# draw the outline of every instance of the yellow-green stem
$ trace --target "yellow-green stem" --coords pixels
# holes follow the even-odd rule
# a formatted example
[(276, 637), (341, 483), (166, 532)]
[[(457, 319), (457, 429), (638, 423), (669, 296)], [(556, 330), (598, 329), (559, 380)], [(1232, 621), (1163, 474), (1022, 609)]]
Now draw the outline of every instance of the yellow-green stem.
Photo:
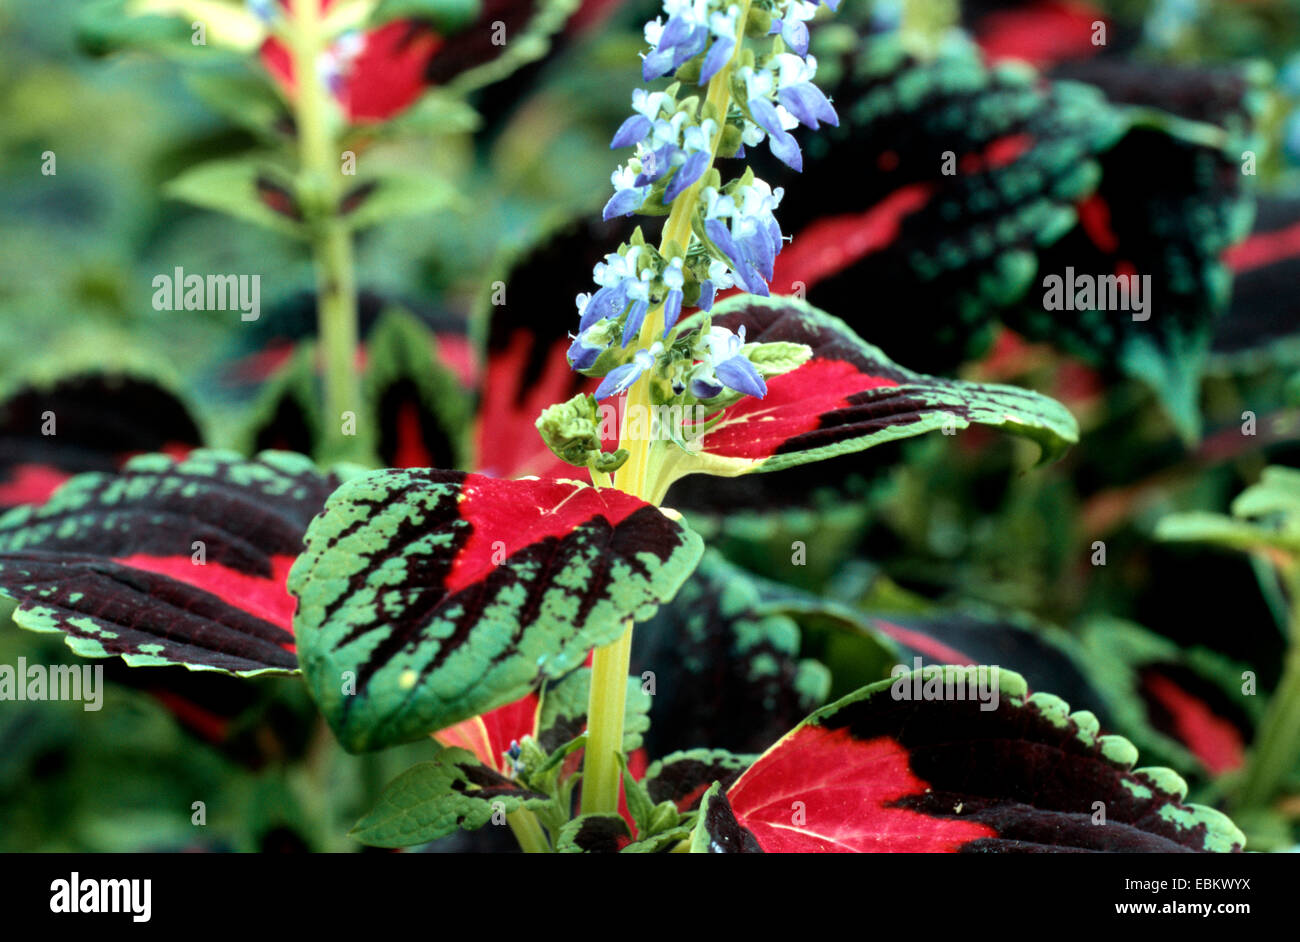
[(626, 689), (632, 637), (632, 622), (629, 621), (623, 635), (618, 641), (597, 650), (594, 657), (590, 688), (588, 737), (585, 749), (581, 807), (583, 813), (617, 812), (622, 771), (618, 756), (622, 749)]
[(522, 851), (526, 853), (546, 853), (550, 851), (550, 844), (540, 823), (532, 811), (525, 808), (521, 808), (507, 815), (507, 821), (519, 844)]
[[(633, 626), (630, 619), (620, 640), (595, 650), (588, 708), (588, 739), (585, 750), (581, 813), (617, 813), (622, 769), (617, 758), (622, 748), (626, 690)], [(630, 457), (614, 478), (615, 486), (634, 496), (658, 502), (663, 497), (650, 475), (655, 442), (650, 439), (648, 379), (642, 379), (632, 385), (627, 395), (619, 447), (627, 449)], [(735, 59), (741, 48), (751, 0), (743, 0), (738, 22), (735, 51), (731, 60), (711, 79), (706, 95), (718, 125), (712, 142), (710, 168), (720, 145), (730, 102), (730, 82)], [(660, 250), (662, 255), (672, 242), (683, 252), (687, 251), (702, 178), (677, 197), (663, 228)], [(637, 341), (640, 347), (648, 347), (663, 331), (662, 305), (648, 312)], [(640, 410), (642, 436), (629, 436), (630, 417), (638, 414), (632, 410)]]
[(1271, 800), (1288, 775), (1294, 771), (1300, 755), (1300, 561), (1290, 567), (1288, 589), (1291, 599), (1288, 650), (1281, 679), (1259, 728), (1241, 784), (1235, 797), (1235, 806), (1241, 809), (1264, 806)]
[(319, 4), (312, 2), (294, 3), (293, 52), (296, 83), (295, 114), (299, 147), (300, 172), (297, 185), (298, 197), (309, 231), (316, 278), (319, 345), (322, 354), (325, 413), (323, 456), (360, 458), (364, 454), (355, 435), (344, 435), (344, 413), (361, 416), (360, 383), (356, 372), (357, 328), (356, 291), (351, 234), (337, 214), (342, 185), (337, 143), (331, 130), (330, 110), (333, 106), (316, 71), (326, 43)]

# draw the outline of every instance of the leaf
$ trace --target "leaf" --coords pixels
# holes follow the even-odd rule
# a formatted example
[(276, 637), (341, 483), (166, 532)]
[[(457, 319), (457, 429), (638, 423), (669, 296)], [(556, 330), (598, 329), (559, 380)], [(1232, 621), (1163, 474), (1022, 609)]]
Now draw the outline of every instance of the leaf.
[[(873, 684), (814, 713), (750, 766), (726, 792), (737, 825), (751, 832), (764, 851), (871, 852), (1238, 851), (1245, 838), (1226, 816), (1211, 808), (1185, 803), (1186, 784), (1174, 771), (1157, 768), (1132, 770), (1138, 754), (1129, 742), (1117, 736), (1099, 736), (1097, 719), (1088, 712), (1071, 713), (1065, 701), (1044, 692), (1028, 696), (1024, 679), (1008, 671), (984, 675), (984, 694), (998, 679), (996, 708), (986, 711), (992, 697), (967, 698), (980, 681), (976, 668), (933, 668)], [(928, 699), (923, 683), (934, 684)]]
[(382, 314), (367, 339), (367, 365), (362, 388), (378, 432), (377, 450), (382, 461), (388, 467), (459, 467), (467, 463), (468, 439), (472, 413), (471, 395), (438, 356), (438, 342), (433, 333), (414, 316), (395, 307)]
[(616, 853), (631, 840), (627, 823), (618, 814), (584, 814), (572, 820), (561, 829), (555, 847), (557, 853)]
[(553, 35), (561, 30), (579, 4), (579, 0), (482, 0), (478, 17), (472, 24), (446, 40), (431, 59), (425, 73), (427, 80), (434, 85), (444, 85), (459, 93), (464, 93), (504, 79), (521, 67), (543, 58), (550, 51)]
[(119, 473), (89, 473), (72, 478), (42, 507), (20, 507), (0, 517), (0, 591), (20, 603), (13, 620), (32, 631), (64, 631), (68, 645), (82, 657), (120, 656), (131, 666), (174, 665), (246, 675), (295, 672), (293, 601), (284, 585), (308, 525), (340, 478), (319, 473), (306, 457), (267, 451), (250, 461), (230, 452), (198, 450), (179, 462), (161, 453), (136, 457)]
[(476, 830), (489, 822), (496, 810), (508, 814), (535, 802), (544, 801), (546, 796), (525, 789), (479, 762), (471, 753), (459, 748), (442, 749), (433, 761), (420, 763), (407, 770), (388, 785), (376, 806), (349, 833), (357, 841), (371, 846), (397, 848), (421, 844), (443, 837), (459, 829)]
[(188, 25), (200, 21), (204, 27), (204, 38), (209, 42), (247, 54), (259, 47), (266, 36), (266, 26), (254, 13), (242, 5), (218, 0), (128, 0), (126, 7), (128, 15), (156, 15), (179, 18)]
[[(542, 702), (537, 738), (544, 751), (550, 753), (586, 730), (591, 671), (589, 667), (581, 667), (545, 689)], [(628, 678), (625, 700), (623, 751), (629, 754), (642, 747), (642, 737), (650, 727), (651, 696), (643, 689), (641, 678), (634, 676)]]
[(757, 757), (753, 755), (739, 755), (720, 749), (693, 749), (670, 754), (652, 764), (647, 770), (643, 783), (652, 802), (670, 801), (682, 812), (695, 809), (712, 784), (719, 783), (725, 788), (730, 786)]
[(749, 342), (783, 341), (808, 344), (813, 350), (813, 359), (797, 370), (769, 380), (766, 398), (747, 397), (725, 411), (721, 419), (693, 437), (699, 454), (680, 459), (677, 476), (700, 471), (725, 476), (780, 469), (856, 451), (946, 427), (954, 431), (976, 423), (1001, 428), (1040, 443), (1045, 461), (1058, 456), (1079, 438), (1077, 424), (1067, 410), (1054, 400), (1025, 389), (939, 378), (915, 373), (890, 361), (883, 352), (859, 339), (842, 321), (793, 298), (759, 298), (740, 295), (714, 307), (711, 323), (736, 331), (744, 327)]
[(1261, 198), (1254, 228), (1245, 240), (1229, 249), (1223, 259), (1233, 274), (1231, 303), (1226, 314), (1215, 323), (1212, 344), (1212, 365), (1238, 371), (1258, 371), (1261, 355), (1280, 363), (1300, 364), (1300, 340), (1294, 327), (1300, 320), (1300, 305), (1290, 289), (1300, 278), (1300, 199)]
[(188, 71), (184, 76), (185, 83), (204, 104), (229, 120), (269, 141), (282, 142), (292, 127), (284, 102), (276, 95), (263, 76), (252, 71), (245, 61), (228, 70), (210, 69)]
[[(543, 691), (533, 691), (518, 700), (438, 731), (434, 737), (444, 745), (461, 747), (473, 753), (484, 765), (503, 773), (507, 771), (502, 755), (516, 742), (530, 736), (537, 741), (543, 753), (549, 755), (572, 741), (585, 730), (590, 681), (590, 669), (583, 667), (574, 671)], [(636, 678), (629, 678), (627, 695), (625, 700), (624, 751), (630, 753), (641, 746), (641, 734), (649, 727), (650, 699)]]
[[(23, 503), (42, 503), (68, 478), (81, 472), (115, 470), (137, 453), (165, 450), (178, 456), (201, 444), (201, 434), (186, 404), (157, 380), (145, 376), (115, 373), (80, 373), (21, 387), (0, 404), (0, 511)], [(55, 434), (42, 434), (47, 425)]]
[(262, 196), (273, 186), (277, 192), (290, 193), (288, 184), (274, 183), (278, 176), (266, 159), (255, 157), (239, 157), (209, 161), (185, 171), (164, 186), (165, 195), (202, 208), (217, 211), (295, 238), (305, 238), (305, 229), (292, 218), (291, 206), (275, 208)]
[(449, 207), (457, 198), (456, 190), (444, 177), (408, 171), (391, 171), (367, 178), (359, 177), (349, 190), (340, 209), (341, 218), (351, 230), (357, 231), (401, 217), (423, 215)]
[(691, 836), (690, 853), (765, 853), (754, 833), (739, 823), (726, 795), (716, 782), (702, 797), (700, 812)]
[(893, 641), (900, 649), (899, 663), (912, 667), (918, 657), (922, 665), (965, 665), (994, 664), (1022, 675), (1033, 690), (1052, 690), (1069, 702), (1096, 715), (1106, 729), (1113, 726), (1109, 702), (1088, 677), (1086, 653), (1071, 635), (1052, 626), (1034, 623), (1026, 617), (983, 615), (958, 611), (941, 610), (915, 615), (867, 615), (867, 621), (875, 631)]
[(1244, 766), (1246, 747), (1253, 738), (1265, 697), (1243, 694), (1243, 666), (1199, 647), (1187, 647), (1148, 631), (1138, 625), (1110, 617), (1094, 617), (1085, 624), (1081, 637), (1094, 669), (1090, 672), (1114, 709), (1115, 727), (1146, 753), (1188, 775), (1219, 775)]
[[(559, 677), (581, 664), (589, 649), (618, 639), (628, 618), (646, 619), (680, 588), (703, 552), (699, 538), (651, 506), (622, 493), (568, 482), (504, 481), (450, 470), (374, 472), (340, 487), (307, 532), (307, 547), (290, 574), (290, 590), (300, 601), (295, 621), (302, 667), (315, 698), (343, 745), (354, 752), (416, 738), (519, 698), (545, 680)], [(355, 681), (355, 695), (344, 694), (349, 677)]]
[(1259, 482), (1243, 491), (1232, 503), (1232, 517), (1200, 511), (1177, 513), (1161, 518), (1156, 529), (1156, 539), (1183, 542), (1206, 542), (1230, 549), (1245, 550), (1275, 549), (1292, 554), (1300, 554), (1300, 470), (1279, 466), (1264, 468)]
[[(322, 399), (317, 368), (317, 347), (308, 341), (293, 348), (288, 360), (260, 389), (250, 411), (251, 415), (241, 436), (243, 449), (250, 452), (272, 449), (293, 451), (305, 454), (314, 454), (323, 437)], [(364, 435), (371, 427), (362, 422), (359, 431)]]
[(444, 746), (459, 747), (472, 753), (485, 766), (497, 772), (508, 773), (504, 757), (513, 743), (521, 742), (526, 736), (537, 738), (542, 700), (537, 692), (531, 692), (518, 700), (436, 732), (433, 737)]
[(453, 35), (474, 21), (479, 14), (482, 6), (481, 0), (380, 0), (370, 17), (371, 25), (378, 25), (397, 19), (412, 18), (430, 22), (439, 33)]
[[(207, 15), (176, 15), (181, 11), (166, 8), (177, 4), (130, 0), (92, 0), (77, 11), (77, 41), (90, 55), (101, 56), (127, 50), (140, 49), (175, 59), (210, 62), (216, 54), (243, 55), (259, 43), (260, 23), (247, 12), (232, 4), (215, 4), (210, 0), (197, 1), (218, 15), (210, 21)], [(207, 45), (195, 44), (192, 23), (198, 19), (204, 20)]]
[[(758, 165), (759, 176), (786, 190), (780, 217), (793, 242), (777, 259), (772, 292), (802, 294), (811, 304), (837, 313), (903, 362), (928, 371), (946, 372), (989, 349), (996, 322), (1153, 388), (1184, 436), (1193, 437), (1199, 424), (1197, 393), (1211, 325), (1227, 303), (1230, 280), (1219, 254), (1247, 231), (1251, 205), (1238, 164), (1266, 96), (1253, 70), (1145, 65), (1104, 57), (1058, 69), (1050, 80), (1024, 67), (989, 68), (970, 45), (949, 41), (931, 58), (910, 55), (896, 33), (834, 46), (826, 29), (827, 43), (818, 50), (819, 74), (843, 76), (825, 89), (840, 109), (841, 125), (807, 136), (804, 174)], [(1044, 310), (1043, 278), (1072, 272), (1096, 278), (1131, 273), (1150, 278), (1147, 319), (1134, 321), (1130, 311), (1088, 309)], [(864, 310), (908, 310), (909, 317), (857, 319), (863, 284), (871, 284), (873, 305)], [(1156, 180), (1143, 170), (1153, 165), (1166, 169)], [(850, 193), (838, 181), (856, 179)]]
[(652, 671), (655, 694), (655, 721), (648, 738), (652, 755), (704, 744), (740, 752), (757, 752), (767, 747), (808, 712), (825, 702), (830, 680), (827, 670), (817, 662), (799, 658), (800, 630), (791, 618), (762, 610), (757, 588), (748, 573), (709, 550), (693, 575), (670, 604), (633, 634), (633, 673), (640, 676)]
[[(989, 348), (999, 312), (1035, 289), (1038, 251), (1062, 236), (1075, 221), (1074, 203), (1093, 192), (1101, 172), (1094, 155), (1115, 141), (1127, 123), (1096, 89), (1076, 83), (1050, 84), (1025, 68), (988, 69), (972, 45), (949, 40), (931, 58), (912, 55), (897, 35), (864, 35), (841, 50), (818, 51), (819, 81), (824, 65), (843, 77), (824, 88), (840, 112), (840, 126), (805, 135), (805, 173), (797, 174), (761, 163), (755, 171), (772, 185), (786, 188), (779, 219), (793, 241), (777, 258), (771, 289), (778, 294), (798, 293), (816, 306), (845, 317), (856, 330), (916, 369), (944, 373)], [(877, 316), (878, 311), (907, 312), (906, 316)], [(863, 305), (864, 285), (869, 286), (870, 304)]]

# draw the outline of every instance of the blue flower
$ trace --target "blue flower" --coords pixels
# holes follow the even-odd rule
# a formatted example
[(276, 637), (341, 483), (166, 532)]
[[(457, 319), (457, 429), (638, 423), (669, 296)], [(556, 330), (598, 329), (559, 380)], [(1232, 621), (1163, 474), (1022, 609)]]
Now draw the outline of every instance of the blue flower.
[(779, 72), (777, 97), (780, 105), (802, 124), (814, 130), (819, 129), (819, 120), (836, 127), (840, 123), (833, 107), (822, 91), (812, 82), (816, 69), (816, 58), (810, 56), (805, 60), (796, 55), (784, 54), (777, 57)]
[(567, 359), (572, 369), (579, 371), (590, 369), (595, 363), (601, 354), (608, 348), (608, 344), (597, 344), (587, 341), (589, 331), (584, 331), (574, 338), (567, 352)]
[[(783, 195), (783, 190), (772, 191), (766, 182), (756, 178), (751, 185), (738, 189), (730, 196), (710, 188), (706, 190), (705, 229), (709, 238), (728, 260), (737, 282), (750, 293), (768, 296), (767, 282), (773, 275), (775, 258), (783, 245), (783, 236), (773, 214)], [(724, 283), (718, 287), (730, 287)]]
[(749, 100), (747, 106), (756, 123), (768, 134), (771, 153), (781, 161), (800, 173), (802, 169), (802, 158), (800, 148), (795, 140), (782, 125), (781, 118), (775, 106), (765, 97), (754, 97)]
[(620, 166), (610, 177), (616, 192), (605, 205), (602, 215), (606, 221), (618, 216), (627, 216), (637, 211), (644, 202), (650, 191), (650, 185), (641, 185), (636, 183), (637, 175), (630, 167)]
[(745, 327), (741, 326), (735, 335), (728, 328), (713, 326), (703, 340), (705, 348), (693, 372), (690, 384), (691, 394), (702, 400), (711, 399), (721, 394), (725, 388), (758, 398), (766, 397), (767, 388), (763, 378), (741, 350), (745, 343)]
[(671, 260), (662, 277), (663, 282), (668, 291), (664, 301), (664, 315), (665, 335), (676, 323), (680, 315), (683, 299), (684, 276), (683, 271), (683, 258), (676, 257)]
[(662, 25), (658, 18), (646, 24), (644, 32), (646, 41), (653, 47), (653, 51), (646, 55), (643, 64), (643, 77), (646, 82), (673, 72), (690, 59), (704, 51), (709, 37), (707, 18), (709, 0), (665, 0), (664, 9), (669, 16), (667, 23)]
[(622, 337), (622, 346), (625, 347), (636, 337), (640, 330), (649, 307), (650, 272), (648, 270), (641, 273), (640, 277), (634, 280), (628, 279), (626, 283), (627, 287), (627, 295), (632, 303), (625, 325)]
[(601, 400), (624, 392), (647, 370), (652, 368), (656, 357), (662, 353), (663, 347), (661, 343), (656, 342), (651, 348), (639, 350), (635, 353), (632, 360), (613, 369), (603, 379), (594, 394), (595, 400)]
[(737, 22), (740, 11), (738, 6), (732, 5), (724, 11), (713, 12), (709, 18), (709, 31), (713, 38), (701, 69), (698, 84), (703, 85), (709, 82), (730, 59), (735, 48), (735, 35), (737, 31)]
[(631, 301), (631, 287), (638, 283), (637, 260), (641, 250), (639, 246), (632, 246), (625, 255), (610, 253), (603, 262), (597, 264), (593, 272), (594, 280), (602, 287), (593, 295), (578, 295), (577, 302), (580, 315), (579, 331), (585, 331), (598, 321), (618, 319)]

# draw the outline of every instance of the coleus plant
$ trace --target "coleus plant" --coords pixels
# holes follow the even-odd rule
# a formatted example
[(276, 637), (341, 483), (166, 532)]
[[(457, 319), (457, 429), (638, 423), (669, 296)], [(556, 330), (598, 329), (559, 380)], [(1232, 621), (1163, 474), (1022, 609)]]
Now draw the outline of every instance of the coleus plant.
[[(762, 145), (795, 170), (803, 161), (791, 128), (839, 122), (833, 104), (817, 89), (805, 24), (818, 8), (798, 0), (751, 0), (738, 4), (667, 2), (664, 17), (647, 24), (643, 78), (672, 80), (664, 89), (638, 92), (613, 145), (637, 150), (617, 172), (606, 215), (666, 215), (657, 247), (637, 232), (595, 268), (596, 291), (581, 294), (568, 362), (592, 387), (544, 410), (535, 423), (546, 446), (575, 472), (517, 480), (428, 468), (371, 471), (345, 463), (324, 474), (304, 457), (269, 451), (252, 460), (200, 449), (182, 461), (156, 454), (69, 481), (45, 506), (17, 508), (0, 520), (0, 587), (18, 602), (17, 622), (35, 630), (62, 630), (78, 653), (244, 674), (300, 672), (341, 744), (356, 752), (436, 736), (441, 750), (397, 779), (354, 833), (377, 846), (406, 846), (502, 818), (528, 851), (1135, 850), (1240, 850), (1245, 839), (1219, 811), (1185, 803), (1186, 785), (1170, 769), (1135, 769), (1136, 749), (1123, 738), (1101, 734), (1097, 717), (1029, 687), (1019, 675), (987, 666), (903, 669), (816, 711), (759, 756), (706, 748), (663, 756), (647, 768), (637, 751), (647, 688), (628, 678), (633, 623), (648, 618), (692, 581), (704, 544), (663, 501), (672, 483), (690, 474), (733, 476), (787, 469), (930, 431), (989, 426), (1034, 440), (1049, 460), (1077, 440), (1077, 425), (1063, 406), (1029, 390), (928, 376), (895, 364), (840, 320), (796, 298), (767, 296), (783, 237), (774, 213), (783, 196), (745, 168), (724, 177), (720, 163)], [(354, 365), (355, 300), (344, 283), (321, 282), (322, 339), (335, 380)], [(306, 65), (323, 51), (313, 4), (298, 4), (286, 31)], [(338, 234), (327, 219), (316, 231), (327, 275)], [(298, 100), (319, 100), (322, 89), (300, 81)], [(331, 408), (351, 400), (326, 386)], [(718, 291), (746, 292), (714, 304)]]

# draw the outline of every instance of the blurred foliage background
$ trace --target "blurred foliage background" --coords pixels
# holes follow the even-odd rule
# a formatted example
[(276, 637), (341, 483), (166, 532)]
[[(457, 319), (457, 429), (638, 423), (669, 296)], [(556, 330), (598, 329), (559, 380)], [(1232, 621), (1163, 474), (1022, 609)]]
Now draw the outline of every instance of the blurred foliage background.
[[(1069, 652), (1147, 759), (1180, 765), (1198, 800), (1216, 801), (1231, 770), (1201, 766), (1140, 681), (1151, 664), (1176, 672), (1247, 739), (1257, 711), (1233, 681), (1243, 667), (1257, 672), (1265, 692), (1277, 679), (1285, 646), (1285, 595), (1267, 561), (1214, 549), (1154, 541), (1155, 522), (1176, 510), (1221, 510), (1269, 464), (1300, 466), (1300, 305), (1291, 280), (1291, 296), (1262, 296), (1284, 328), (1279, 341), (1212, 358), (1202, 390), (1204, 435), (1186, 443), (1139, 383), (1097, 375), (1042, 344), (964, 364), (964, 375), (1026, 385), (1062, 398), (1081, 420), (1082, 442), (1059, 464), (1033, 472), (1025, 443), (968, 433), (956, 441), (936, 435), (874, 451), (809, 479), (673, 493), (714, 547), (755, 574), (862, 612), (920, 616), (958, 609), (997, 621), (1011, 620)], [(260, 386), (232, 378), (232, 369), (276, 338), (303, 333), (303, 300), (314, 288), (304, 247), (266, 230), (167, 198), (166, 183), (201, 160), (251, 151), (258, 135), (205, 97), (203, 76), (245, 75), (258, 64), (215, 55), (198, 70), (144, 50), (92, 57), (79, 41), (82, 7), (76, 0), (6, 0), (0, 11), (0, 394), (87, 369), (143, 373), (159, 379), (187, 405), (208, 445), (245, 448)], [(0, 703), (0, 850), (358, 850), (344, 835), (386, 782), (433, 746), (413, 746), (363, 758), (342, 754), (296, 681), (189, 675), (172, 668), (131, 671), (113, 661), (103, 711), (84, 712), (79, 703)], [(436, 131), (382, 142), (386, 161), (448, 182), (456, 195), (443, 209), (393, 220), (357, 238), (360, 289), (417, 312), (427, 324), (483, 336), (472, 314), (509, 259), (576, 214), (598, 215), (616, 161), (607, 144), (639, 82), (640, 27), (658, 4), (628, 0), (540, 64), (473, 95), (477, 119), (448, 108)], [(1300, 200), (1300, 11), (1295, 3), (1110, 0), (1102, 4), (1134, 61), (1188, 65), (1258, 62), (1267, 66), (1259, 193)], [(250, 324), (227, 312), (153, 310), (151, 279), (178, 266), (188, 271), (262, 273), (262, 318)], [(0, 662), (74, 663), (60, 639), (3, 627)], [(814, 642), (822, 625), (809, 617), (805, 649), (827, 660), (839, 688), (873, 678), (853, 644)], [(1300, 810), (1295, 800), (1243, 824), (1258, 850), (1291, 846)], [(524, 298), (525, 316), (552, 329), (573, 319), (573, 296), (539, 289)], [(443, 849), (506, 849), (510, 837), (490, 834), (444, 842)], [(854, 324), (871, 341), (873, 318), (894, 330), (909, 312), (876, 308)], [(871, 13), (880, 24), (902, 24), (910, 4), (880, 0)], [(967, 3), (961, 22), (972, 31), (1003, 5)], [(1244, 409), (1261, 417), (1258, 437), (1240, 435)], [(790, 545), (809, 541), (809, 564), (792, 565)], [(206, 827), (190, 823), (196, 801), (206, 803)], [(45, 152), (56, 154), (57, 174), (40, 173)], [(1092, 562), (1096, 540), (1105, 543), (1105, 566)], [(204, 708), (178, 708), (175, 691)]]

